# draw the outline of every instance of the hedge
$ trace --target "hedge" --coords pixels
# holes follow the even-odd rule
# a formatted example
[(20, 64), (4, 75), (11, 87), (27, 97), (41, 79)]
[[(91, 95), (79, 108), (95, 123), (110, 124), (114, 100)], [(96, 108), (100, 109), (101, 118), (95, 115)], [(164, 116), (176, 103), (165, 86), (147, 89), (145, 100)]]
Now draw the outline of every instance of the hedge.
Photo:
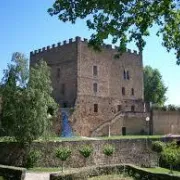
[(88, 180), (86, 179), (92, 177), (96, 176), (112, 174), (118, 174), (123, 172), (124, 171), (137, 180), (176, 180), (180, 180), (180, 176), (170, 175), (171, 174), (154, 173), (147, 171), (136, 166), (130, 165), (124, 165), (120, 164), (122, 165), (115, 165), (105, 166), (93, 167), (83, 168), (83, 169), (68, 173), (61, 174), (63, 173), (58, 174), (56, 173), (50, 174), (50, 180)]
[(26, 169), (24, 168), (14, 167), (10, 166), (0, 165), (0, 176), (4, 177), (5, 179), (6, 180), (23, 180), (25, 179), (25, 175)]

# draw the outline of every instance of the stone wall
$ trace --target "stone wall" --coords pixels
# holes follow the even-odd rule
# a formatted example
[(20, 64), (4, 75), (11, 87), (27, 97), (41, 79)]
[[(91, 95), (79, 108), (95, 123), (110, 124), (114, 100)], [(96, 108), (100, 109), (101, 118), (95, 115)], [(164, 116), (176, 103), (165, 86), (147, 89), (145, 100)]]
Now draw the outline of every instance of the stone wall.
[[(139, 165), (143, 165), (147, 166), (156, 162), (156, 155), (152, 152), (150, 150), (148, 145), (148, 141), (138, 139), (134, 140), (130, 140), (126, 139), (127, 140), (93, 140), (77, 141), (49, 142), (48, 144), (41, 142), (36, 142), (31, 145), (31, 149), (40, 150), (42, 154), (40, 160), (36, 166), (45, 166), (56, 167), (61, 166), (61, 161), (56, 158), (55, 153), (57, 148), (62, 147), (69, 147), (72, 151), (72, 155), (65, 164), (65, 166), (72, 167), (80, 167), (84, 166), (84, 159), (80, 154), (78, 150), (82, 145), (87, 144), (92, 146), (94, 151), (87, 161), (87, 166), (94, 165), (100, 165), (107, 164), (107, 157), (103, 153), (103, 148), (105, 144), (112, 144), (115, 148), (115, 152), (110, 160), (111, 164), (128, 163)], [(20, 166), (24, 165), (23, 164), (24, 158), (23, 154), (26, 152), (15, 143), (10, 143), (0, 142), (0, 147), (1, 151), (0, 156), (0, 164)]]
[[(119, 59), (115, 59), (115, 54), (118, 54), (117, 49), (112, 49), (112, 47), (108, 48), (102, 48), (101, 52), (97, 52), (90, 48), (86, 42), (80, 41), (78, 45), (78, 54), (79, 52), (78, 61), (78, 99), (81, 95), (85, 96), (99, 98), (99, 97), (104, 98), (109, 98), (113, 101), (113, 106), (122, 105), (123, 111), (131, 111), (131, 105), (135, 105), (135, 111), (143, 111), (143, 104), (138, 103), (137, 100), (143, 102), (144, 96), (143, 90), (144, 86), (143, 81), (143, 73), (142, 56), (136, 53), (126, 52), (122, 54)], [(124, 71), (129, 71), (129, 79), (124, 79)], [(93, 66), (97, 66), (97, 75), (93, 75)], [(93, 92), (93, 83), (97, 83), (97, 92)], [(122, 94), (122, 87), (125, 87), (125, 95)], [(133, 87), (134, 91), (134, 96), (131, 91)]]
[(69, 42), (64, 41), (62, 45), (58, 43), (57, 45), (52, 45), (52, 47), (47, 47), (34, 52), (31, 52), (30, 57), (30, 66), (32, 66), (36, 63), (37, 63), (42, 59), (47, 62), (48, 65), (51, 69), (51, 75), (53, 90), (53, 96), (57, 102), (58, 103), (63, 107), (64, 106), (73, 107), (75, 103), (77, 92), (77, 44), (77, 40), (73, 41), (70, 38)]
[[(42, 48), (37, 51), (31, 52), (30, 61), (30, 66), (32, 66), (41, 59), (45, 60), (51, 68), (52, 85), (54, 90), (53, 95), (56, 101), (63, 107), (74, 107), (75, 111), (71, 119), (71, 123), (73, 130), (77, 135), (86, 136), (90, 136), (93, 131), (100, 125), (107, 121), (109, 121), (120, 111), (127, 111), (144, 112), (143, 73), (142, 54), (139, 54), (135, 51), (132, 52), (129, 50), (122, 54), (119, 59), (115, 59), (115, 55), (118, 53), (118, 49), (108, 45), (104, 45), (101, 52), (97, 52), (93, 48), (89, 47), (86, 39), (82, 40), (79, 36), (74, 40), (70, 39), (68, 42), (64, 41), (62, 45), (58, 43), (58, 44), (51, 47)], [(97, 68), (97, 73), (95, 76), (92, 69), (95, 65)], [(94, 111), (94, 104), (98, 104), (97, 112)], [(97, 86), (97, 92), (95, 92), (93, 86), (96, 82)], [(124, 78), (124, 71), (128, 72), (128, 77)], [(123, 86), (125, 89), (125, 93), (123, 96), (122, 90)], [(120, 132), (121, 127), (117, 127), (120, 129), (113, 131), (116, 132)], [(135, 110), (131, 110), (133, 106)], [(132, 89), (133, 87), (133, 94), (132, 95)]]
[(153, 134), (180, 134), (180, 111), (153, 111)]

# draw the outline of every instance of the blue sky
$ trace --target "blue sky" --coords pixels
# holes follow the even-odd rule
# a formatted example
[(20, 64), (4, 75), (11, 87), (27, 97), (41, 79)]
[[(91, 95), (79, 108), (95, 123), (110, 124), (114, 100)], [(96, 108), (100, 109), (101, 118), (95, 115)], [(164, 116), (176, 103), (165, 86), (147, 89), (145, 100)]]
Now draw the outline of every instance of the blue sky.
[[(0, 1), (0, 20), (1, 24), (0, 29), (0, 53), (1, 57), (0, 62), (0, 78), (2, 78), (3, 72), (7, 65), (10, 61), (13, 52), (24, 52), (29, 59), (29, 53), (30, 51), (65, 40), (79, 36), (86, 38), (90, 37), (91, 33), (86, 26), (84, 20), (80, 20), (74, 25), (67, 23), (63, 23), (58, 21), (57, 17), (52, 17), (48, 15), (47, 10), (53, 4), (53, 0), (40, 1), (36, 0), (27, 1), (23, 0), (8, 0), (4, 1)], [(166, 49), (161, 46), (161, 39), (155, 36), (156, 27), (151, 28), (151, 36), (147, 38), (147, 44), (144, 50), (143, 55), (144, 65), (149, 65), (153, 67), (158, 69), (162, 75), (166, 86), (168, 86), (168, 90), (167, 95), (168, 99), (167, 104), (172, 103), (170, 104), (180, 105), (180, 85), (179, 81), (180, 77), (180, 66), (175, 65), (176, 59), (174, 53), (167, 53)], [(131, 49), (136, 49), (132, 43), (129, 47)]]

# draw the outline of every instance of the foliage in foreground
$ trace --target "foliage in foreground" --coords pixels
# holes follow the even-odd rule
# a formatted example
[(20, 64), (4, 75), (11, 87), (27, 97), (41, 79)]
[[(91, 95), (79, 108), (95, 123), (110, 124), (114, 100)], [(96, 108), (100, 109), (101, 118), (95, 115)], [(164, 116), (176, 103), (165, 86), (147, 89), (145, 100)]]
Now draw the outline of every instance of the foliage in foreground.
[(159, 160), (161, 157), (161, 162), (162, 162), (164, 163), (160, 165), (166, 165), (168, 164), (170, 169), (170, 173), (173, 173), (173, 168), (180, 165), (180, 147), (178, 146), (176, 141), (170, 142), (172, 143), (167, 143), (167, 144), (157, 141), (152, 144), (152, 150), (158, 153), (159, 155)]
[(144, 0), (139, 1), (125, 0), (121, 1), (109, 0), (108, 1), (104, 0), (76, 0), (72, 1), (66, 0), (55, 0), (52, 8), (48, 8), (48, 12), (51, 16), (56, 15), (61, 21), (75, 23), (79, 19), (85, 19), (87, 25), (89, 29), (93, 30), (93, 35), (92, 33), (90, 43), (95, 49), (99, 49), (105, 39), (111, 37), (113, 44), (118, 43), (120, 47), (118, 51), (124, 51), (126, 47), (128, 42), (135, 42), (136, 45), (141, 53), (146, 43), (145, 37), (150, 35), (149, 29), (154, 25), (158, 26), (156, 35), (162, 37), (162, 45), (166, 48), (168, 52), (173, 49), (177, 58), (177, 64), (180, 64), (180, 26), (179, 28), (180, 20), (180, 9), (179, 0), (168, 0), (164, 1), (160, 0)]
[(17, 52), (13, 54), (12, 58), (12, 62), (4, 72), (4, 76), (1, 83), (2, 110), (2, 127), (4, 134), (10, 136), (14, 136), (17, 141), (23, 144), (26, 143), (30, 143), (34, 140), (43, 135), (47, 130), (50, 125), (50, 122), (48, 118), (48, 110), (51, 106), (56, 113), (57, 105), (51, 96), (52, 90), (50, 76), (50, 71), (45, 61), (41, 61), (32, 68), (31, 69), (31, 73), (29, 73), (27, 60), (23, 54)]

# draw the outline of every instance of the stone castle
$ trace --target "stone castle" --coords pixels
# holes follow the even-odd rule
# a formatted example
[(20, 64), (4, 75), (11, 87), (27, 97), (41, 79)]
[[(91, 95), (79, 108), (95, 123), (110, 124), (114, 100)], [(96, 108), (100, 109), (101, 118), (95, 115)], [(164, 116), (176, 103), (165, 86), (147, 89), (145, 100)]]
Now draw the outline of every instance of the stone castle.
[(87, 39), (81, 39), (79, 36), (74, 39), (69, 39), (69, 41), (64, 41), (63, 44), (59, 43), (56, 45), (48, 46), (30, 53), (30, 66), (32, 66), (40, 60), (42, 59), (46, 61), (51, 70), (51, 74), (53, 89), (53, 96), (58, 104), (59, 103), (62, 108), (73, 108), (74, 110), (70, 118), (70, 121), (74, 132), (80, 135), (93, 136), (101, 136), (110, 134), (122, 134), (122, 129), (125, 128), (128, 134), (138, 134), (143, 131), (147, 131), (146, 123), (145, 119), (148, 115), (145, 109), (144, 102), (143, 65), (142, 54), (140, 54), (135, 51), (128, 50), (121, 55), (118, 59), (114, 57), (118, 52), (118, 47), (112, 48), (112, 45), (103, 45), (101, 52), (98, 52), (89, 47)]

